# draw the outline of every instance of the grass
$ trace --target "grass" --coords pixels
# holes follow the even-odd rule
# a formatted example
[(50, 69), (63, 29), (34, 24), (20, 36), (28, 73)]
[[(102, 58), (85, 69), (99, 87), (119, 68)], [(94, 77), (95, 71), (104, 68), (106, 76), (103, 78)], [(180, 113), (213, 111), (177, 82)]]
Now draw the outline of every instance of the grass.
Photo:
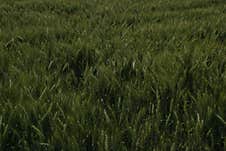
[(226, 0), (115, 0), (79, 0), (75, 1), (63, 0), (0, 0), (0, 151), (28, 151), (32, 150), (39, 151), (138, 151), (221, 151), (226, 150), (226, 20)]

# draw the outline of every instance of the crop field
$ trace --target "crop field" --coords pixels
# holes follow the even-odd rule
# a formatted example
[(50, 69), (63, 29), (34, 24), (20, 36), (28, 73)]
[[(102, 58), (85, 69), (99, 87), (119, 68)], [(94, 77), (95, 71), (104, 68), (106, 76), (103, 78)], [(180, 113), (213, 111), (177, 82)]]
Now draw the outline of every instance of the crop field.
[(226, 151), (226, 0), (221, 0), (0, 0), (0, 151)]

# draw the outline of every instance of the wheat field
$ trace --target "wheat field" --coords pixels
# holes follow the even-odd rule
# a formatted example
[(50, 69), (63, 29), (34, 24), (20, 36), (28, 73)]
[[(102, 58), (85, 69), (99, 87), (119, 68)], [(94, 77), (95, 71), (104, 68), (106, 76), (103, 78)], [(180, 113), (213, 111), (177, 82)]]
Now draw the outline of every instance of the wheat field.
[(7, 151), (162, 151), (226, 151), (226, 0), (220, 0), (0, 0), (0, 151)]

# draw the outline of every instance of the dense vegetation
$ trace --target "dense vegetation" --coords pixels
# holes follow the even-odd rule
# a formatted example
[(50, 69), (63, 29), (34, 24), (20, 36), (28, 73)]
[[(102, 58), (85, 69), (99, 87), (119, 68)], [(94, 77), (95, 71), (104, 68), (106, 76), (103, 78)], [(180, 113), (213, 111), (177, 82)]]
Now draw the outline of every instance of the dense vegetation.
[(0, 0), (0, 151), (74, 151), (198, 151), (221, 151), (226, 150), (226, 0), (220, 0), (70, 0)]

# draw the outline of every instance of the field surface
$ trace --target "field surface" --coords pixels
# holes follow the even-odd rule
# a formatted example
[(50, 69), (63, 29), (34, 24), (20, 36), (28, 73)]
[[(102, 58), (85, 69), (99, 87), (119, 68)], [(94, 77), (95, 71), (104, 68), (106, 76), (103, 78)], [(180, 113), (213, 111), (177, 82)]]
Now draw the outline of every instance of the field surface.
[(226, 151), (226, 0), (221, 0), (0, 0), (0, 151), (7, 151)]

